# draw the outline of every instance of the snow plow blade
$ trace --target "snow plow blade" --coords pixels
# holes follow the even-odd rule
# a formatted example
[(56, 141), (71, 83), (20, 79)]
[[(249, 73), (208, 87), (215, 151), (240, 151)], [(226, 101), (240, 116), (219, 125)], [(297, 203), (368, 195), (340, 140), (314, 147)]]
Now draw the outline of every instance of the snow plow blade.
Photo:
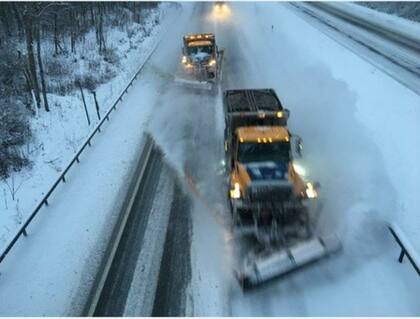
[(177, 77), (175, 77), (175, 83), (184, 86), (189, 87), (195, 89), (210, 90), (208, 91), (212, 90), (214, 84), (210, 82), (204, 81), (191, 80)]
[(224, 53), (224, 49), (218, 51), (218, 55), (217, 62), (218, 67), (216, 71), (215, 77), (211, 78), (208, 77), (204, 68), (199, 74), (195, 76), (190, 74), (190, 75), (185, 74), (182, 69), (178, 71), (177, 75), (173, 78), (176, 85), (178, 85), (189, 88), (201, 90), (206, 90), (211, 91), (215, 89), (217, 85), (221, 82), (222, 76), (222, 72)]
[(315, 237), (306, 241), (297, 243), (292, 246), (278, 250), (267, 252), (262, 255), (254, 256), (253, 260), (248, 260), (242, 272), (238, 272), (238, 279), (243, 289), (247, 289), (285, 274), (293, 271), (310, 263), (331, 255), (341, 249), (341, 243), (337, 236), (332, 235), (325, 237)]

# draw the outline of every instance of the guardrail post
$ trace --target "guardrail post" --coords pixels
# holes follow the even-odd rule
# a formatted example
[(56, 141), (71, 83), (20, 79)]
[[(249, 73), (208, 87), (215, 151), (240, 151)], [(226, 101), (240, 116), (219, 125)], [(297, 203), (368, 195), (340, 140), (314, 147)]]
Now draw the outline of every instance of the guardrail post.
[(65, 184), (66, 180), (64, 174), (62, 177), (62, 180)]
[(80, 163), (78, 156), (76, 158), (77, 163)]
[(98, 131), (100, 134), (101, 130), (100, 127), (98, 125)]
[(402, 249), (398, 260), (400, 264), (401, 263), (402, 263), (405, 253), (404, 249)]
[(22, 232), (25, 237), (27, 237), (28, 233), (27, 235), (26, 228), (24, 228)]
[(44, 202), (44, 203), (47, 207), (49, 205), (48, 201), (45, 197)]

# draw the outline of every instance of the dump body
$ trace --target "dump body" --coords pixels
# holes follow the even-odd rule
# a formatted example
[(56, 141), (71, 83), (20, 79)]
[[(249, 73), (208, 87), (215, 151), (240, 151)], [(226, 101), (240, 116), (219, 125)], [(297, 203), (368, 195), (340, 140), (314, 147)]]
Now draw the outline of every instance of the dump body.
[(245, 89), (241, 90), (231, 90), (225, 91), (223, 97), (224, 101), (225, 123), (225, 147), (227, 151), (233, 144), (235, 136), (235, 132), (238, 127), (257, 126), (286, 126), (289, 115), (289, 110), (284, 109), (278, 97), (273, 89)]

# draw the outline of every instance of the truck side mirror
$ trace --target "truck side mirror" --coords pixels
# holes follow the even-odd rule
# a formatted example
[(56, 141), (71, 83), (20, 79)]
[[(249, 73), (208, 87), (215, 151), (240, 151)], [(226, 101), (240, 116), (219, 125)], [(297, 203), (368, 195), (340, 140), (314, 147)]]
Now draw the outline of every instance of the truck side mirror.
[(294, 135), (295, 139), (296, 137), (295, 144), (295, 148), (296, 154), (299, 156), (297, 157), (302, 157), (303, 145), (302, 139), (298, 136)]
[(303, 143), (301, 138), (299, 138), (297, 142), (297, 151), (300, 157), (301, 156), (302, 156), (303, 147)]
[(217, 175), (225, 175), (227, 171), (226, 162), (223, 158), (219, 163), (219, 165), (217, 169)]

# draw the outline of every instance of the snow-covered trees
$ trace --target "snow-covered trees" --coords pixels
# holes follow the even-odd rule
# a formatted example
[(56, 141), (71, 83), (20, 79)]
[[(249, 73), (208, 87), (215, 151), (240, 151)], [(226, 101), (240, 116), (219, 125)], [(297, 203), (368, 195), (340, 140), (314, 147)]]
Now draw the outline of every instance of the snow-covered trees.
[(18, 170), (29, 162), (22, 154), (18, 148), (25, 143), (30, 134), (28, 121), (29, 113), (25, 106), (30, 102), (27, 94), (20, 94), (26, 89), (27, 83), (23, 74), (17, 75), (15, 71), (21, 67), (21, 57), (16, 58), (11, 52), (10, 48), (14, 44), (8, 43), (1, 46), (0, 53), (2, 58), (0, 60), (0, 152), (0, 179), (9, 176), (10, 170)]
[(29, 126), (27, 120), (27, 116), (23, 115), (24, 110), (16, 110), (16, 105), (12, 104), (11, 105), (3, 104), (8, 102), (6, 101), (2, 101), (0, 112), (0, 178), (8, 177), (12, 169), (16, 171), (28, 164), (28, 160), (20, 150), (20, 148), (30, 136)]
[(65, 95), (80, 91), (75, 83), (80, 83), (84, 89), (93, 92), (98, 84), (104, 83), (117, 74), (112, 65), (117, 65), (120, 57), (115, 52), (115, 45), (108, 36), (109, 29), (116, 28), (126, 31), (127, 40), (129, 40), (132, 24), (140, 23), (146, 8), (155, 7), (158, 3), (94, 2), (0, 2), (0, 74), (0, 124), (0, 178), (7, 176), (10, 169), (18, 169), (28, 162), (19, 150), (19, 146), (25, 144), (30, 133), (30, 117), (43, 112), (48, 112), (54, 108), (54, 100), (51, 104), (52, 94)]

